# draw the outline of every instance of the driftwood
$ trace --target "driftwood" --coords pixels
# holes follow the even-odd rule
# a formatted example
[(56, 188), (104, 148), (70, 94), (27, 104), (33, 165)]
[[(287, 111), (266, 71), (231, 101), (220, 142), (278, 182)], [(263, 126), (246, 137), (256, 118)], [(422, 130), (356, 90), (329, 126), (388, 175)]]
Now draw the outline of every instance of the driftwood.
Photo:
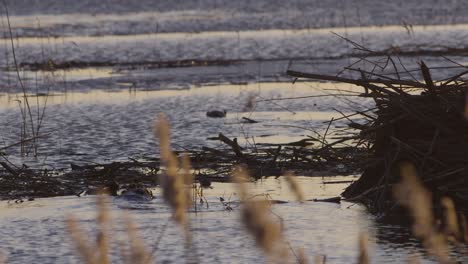
[(242, 117), (242, 121), (240, 122), (245, 123), (251, 123), (249, 124), (259, 123), (258, 121), (245, 117)]
[(341, 197), (330, 197), (332, 198), (316, 199), (309, 200), (307, 201), (321, 202), (336, 203), (340, 203), (341, 201)]
[(220, 140), (231, 147), (232, 149), (238, 157), (243, 157), (243, 154), (239, 145), (237, 142), (237, 138), (231, 140), (225, 136), (221, 133), (219, 133), (219, 140)]
[(0, 162), (0, 165), (8, 172), (13, 176), (17, 176), (18, 174), (19, 173), (8, 164), (5, 162)]

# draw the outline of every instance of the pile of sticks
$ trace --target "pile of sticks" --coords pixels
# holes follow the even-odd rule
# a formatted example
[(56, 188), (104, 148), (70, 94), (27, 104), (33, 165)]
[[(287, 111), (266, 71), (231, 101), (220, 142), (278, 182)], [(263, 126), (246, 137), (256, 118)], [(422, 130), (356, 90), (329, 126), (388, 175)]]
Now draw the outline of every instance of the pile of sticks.
[(245, 166), (249, 171), (249, 175), (256, 179), (273, 176), (280, 176), (289, 171), (293, 171), (298, 175), (308, 176), (339, 175), (347, 175), (355, 173), (360, 166), (358, 156), (367, 155), (363, 150), (345, 146), (338, 148), (334, 148), (328, 144), (323, 144), (321, 139), (310, 137), (294, 142), (279, 144), (256, 144), (248, 148), (243, 148), (238, 145), (236, 138), (232, 140), (220, 133), (218, 139), (226, 144), (230, 148), (220, 149), (214, 149), (203, 146), (202, 150), (190, 153), (192, 162), (194, 168), (204, 171), (209, 174), (213, 178), (228, 178), (234, 166)]
[[(362, 166), (357, 163), (363, 159), (356, 156), (367, 155), (364, 151), (350, 147), (335, 148), (330, 144), (325, 144), (319, 139), (310, 137), (299, 141), (281, 144), (258, 144), (247, 147), (242, 147), (237, 143), (237, 139), (231, 139), (220, 133), (215, 139), (225, 143), (218, 148), (205, 147), (195, 150), (176, 151), (176, 155), (186, 154), (190, 157), (195, 179), (199, 182), (221, 182), (230, 181), (230, 175), (233, 168), (237, 166), (242, 166), (249, 170), (249, 174), (255, 179), (259, 179), (263, 177), (280, 176), (289, 171), (293, 171), (299, 175), (309, 176), (340, 175), (355, 174), (357, 169)], [(50, 171), (15, 166), (5, 162), (0, 162), (0, 199), (10, 200), (71, 195), (77, 195), (90, 189), (105, 188), (115, 183), (123, 188), (130, 185), (136, 185), (144, 187), (155, 187), (159, 185), (158, 175), (165, 169), (161, 166), (159, 158), (148, 157), (137, 160), (133, 159), (123, 162), (114, 162), (107, 164), (71, 164), (70, 168)]]
[(372, 98), (375, 103), (362, 117), (359, 122), (351, 122), (347, 125), (356, 132), (357, 137), (353, 137), (354, 148), (364, 148), (370, 150), (370, 157), (363, 165), (363, 173), (359, 180), (350, 185), (342, 195), (349, 200), (364, 203), (374, 212), (385, 213), (396, 207), (392, 195), (392, 189), (395, 183), (400, 182), (399, 164), (404, 161), (409, 161), (417, 167), (418, 174), (424, 184), (433, 194), (434, 200), (439, 201), (441, 197), (447, 196), (453, 199), (459, 208), (468, 206), (468, 109), (466, 103), (468, 83), (461, 78), (468, 72), (465, 68), (453, 76), (436, 82), (431, 76), (430, 70), (422, 60), (419, 66), (420, 82), (417, 78), (405, 79), (385, 74), (362, 70), (358, 68), (347, 68), (354, 73), (353, 77), (346, 78), (328, 75), (312, 74), (288, 70), (289, 75), (294, 77), (354, 84), (363, 88), (362, 97)]
[(5, 162), (0, 162), (0, 200), (18, 200), (34, 198), (75, 195), (79, 195), (91, 190), (104, 189), (112, 184), (116, 183), (123, 188), (126, 186), (135, 185), (148, 187), (157, 185), (157, 177), (154, 177), (160, 164), (153, 162), (142, 163), (135, 161), (128, 162), (116, 162), (100, 165), (96, 164), (79, 166), (71, 163), (71, 168), (54, 170), (29, 168), (25, 166), (19, 168)]

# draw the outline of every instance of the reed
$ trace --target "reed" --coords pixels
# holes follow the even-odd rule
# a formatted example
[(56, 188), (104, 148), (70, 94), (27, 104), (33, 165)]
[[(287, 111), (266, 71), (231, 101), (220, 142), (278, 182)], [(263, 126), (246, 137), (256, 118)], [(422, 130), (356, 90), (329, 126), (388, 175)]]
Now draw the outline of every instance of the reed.
[(444, 226), (443, 233), (448, 240), (453, 241), (461, 241), (462, 239), (459, 222), (453, 201), (449, 198), (444, 196), (441, 200), (441, 206), (443, 210), (444, 222)]
[[(110, 264), (109, 254), (112, 237), (111, 231), (111, 219), (109, 210), (107, 204), (107, 196), (103, 194), (97, 196), (97, 233), (95, 242), (88, 241), (86, 233), (80, 228), (78, 221), (73, 215), (69, 215), (66, 220), (66, 226), (68, 233), (76, 247), (76, 251), (84, 263), (89, 264)], [(135, 225), (128, 215), (125, 214), (126, 232), (129, 238), (128, 243), (128, 250), (119, 250), (124, 263), (128, 263), (147, 264), (152, 262), (152, 257), (145, 247), (143, 242), (137, 234)]]
[(314, 264), (325, 264), (326, 262), (326, 256), (324, 255), (316, 255), (314, 258)]
[(421, 263), (419, 258), (416, 256), (410, 256), (407, 261), (408, 264), (419, 264)]
[(309, 261), (306, 254), (305, 253), (304, 248), (300, 248), (296, 250), (297, 262), (299, 264), (305, 264), (309, 263)]
[[(9, 36), (8, 37), (10, 41), (12, 54), (17, 80), (21, 89), (22, 96), (16, 99), (20, 110), (21, 118), (21, 130), (19, 143), (20, 143), (22, 156), (29, 155), (30, 150), (25, 143), (31, 143), (33, 157), (37, 157), (39, 145), (38, 141), (41, 136), (39, 133), (45, 117), (45, 113), (49, 92), (47, 92), (44, 105), (41, 108), (39, 104), (39, 99), (37, 97), (37, 111), (35, 115), (33, 113), (29, 99), (28, 90), (20, 74), (20, 67), (17, 60), (15, 47), (13, 37), (12, 29), (7, 1), (6, 0), (2, 0), (3, 7), (5, 12)], [(6, 47), (7, 65), (8, 67), (8, 52)]]
[(303, 202), (305, 201), (304, 194), (302, 190), (302, 189), (297, 181), (297, 180), (292, 172), (288, 172), (285, 174), (285, 178), (288, 183), (291, 190), (295, 195), (297, 200), (301, 202)]
[(439, 263), (452, 263), (452, 261), (449, 257), (448, 252), (448, 246), (446, 242), (446, 237), (435, 228), (435, 220), (433, 214), (431, 193), (425, 189), (421, 182), (418, 178), (415, 166), (408, 162), (403, 162), (400, 167), (401, 182), (394, 187), (394, 195), (399, 203), (407, 208), (411, 214), (413, 221), (413, 225), (412, 230), (414, 235), (422, 241), (423, 245), (428, 251), (428, 253), (436, 257)]
[(281, 223), (272, 219), (270, 209), (271, 203), (266, 200), (254, 201), (256, 200), (249, 199), (249, 193), (246, 184), (246, 182), (249, 177), (245, 169), (238, 167), (233, 170), (232, 175), (233, 181), (237, 183), (239, 196), (243, 203), (241, 214), (242, 222), (249, 233), (255, 238), (256, 244), (269, 258), (272, 262), (283, 263), (287, 262), (288, 258), (288, 252), (285, 246)]
[(164, 115), (160, 114), (157, 119), (155, 127), (155, 135), (158, 140), (159, 138), (160, 153), (162, 165), (165, 166), (165, 170), (160, 178), (161, 188), (162, 186), (164, 200), (169, 204), (172, 209), (172, 216), (175, 222), (179, 224), (184, 230), (186, 234), (187, 240), (190, 240), (190, 234), (189, 234), (187, 209), (190, 207), (190, 194), (185, 187), (185, 183), (191, 184), (193, 180), (192, 176), (190, 176), (190, 166), (188, 158), (186, 157), (182, 159), (182, 166), (185, 172), (181, 174), (179, 172), (179, 161), (175, 154), (172, 151), (170, 144), (170, 127), (168, 122)]
[(154, 257), (150, 254), (145, 245), (144, 242), (138, 234), (138, 230), (135, 224), (132, 220), (130, 214), (126, 213), (124, 216), (126, 229), (129, 238), (128, 249), (121, 249), (123, 259), (125, 263), (135, 263), (148, 264), (153, 262)]
[(368, 243), (368, 238), (367, 234), (365, 234), (361, 233), (359, 237), (359, 254), (357, 263), (362, 264), (367, 264), (371, 263), (369, 262)]

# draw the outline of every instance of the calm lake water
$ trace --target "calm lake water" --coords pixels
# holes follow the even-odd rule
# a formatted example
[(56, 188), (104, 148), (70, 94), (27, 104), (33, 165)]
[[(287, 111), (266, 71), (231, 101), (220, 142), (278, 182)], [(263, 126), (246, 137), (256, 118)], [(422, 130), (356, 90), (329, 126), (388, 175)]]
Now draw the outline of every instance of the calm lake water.
[[(404, 263), (411, 256), (419, 256), (424, 263), (432, 262), (426, 258), (417, 241), (409, 236), (409, 231), (405, 228), (376, 221), (375, 217), (368, 214), (362, 206), (345, 202), (338, 204), (315, 202), (297, 203), (283, 178), (265, 180), (249, 184), (250, 194), (268, 194), (273, 199), (279, 199), (290, 202), (273, 206), (273, 212), (283, 221), (288, 242), (296, 249), (302, 247), (311, 260), (316, 256), (326, 256), (327, 263), (354, 263), (358, 255), (358, 235), (364, 231), (369, 237), (369, 249), (372, 263)], [(78, 218), (83, 229), (90, 233), (88, 237), (92, 241), (96, 215), (95, 196), (79, 197), (67, 197), (42, 199), (17, 205), (4, 202), (0, 206), (0, 230), (3, 250), (9, 253), (10, 263), (23, 263), (32, 261), (38, 263), (76, 263), (80, 261), (73, 252), (74, 248), (69, 236), (64, 229), (65, 216), (72, 214)], [(209, 203), (209, 208), (204, 207), (197, 213), (191, 212), (190, 216), (196, 255), (201, 263), (264, 263), (265, 259), (241, 224), (235, 186), (229, 183), (213, 183), (213, 189), (204, 190)], [(170, 211), (164, 204), (157, 189), (157, 198), (151, 202), (139, 203), (116, 199), (110, 201), (113, 220), (112, 224), (114, 252), (113, 258), (117, 259), (118, 253), (117, 242), (127, 240), (122, 221), (124, 211), (128, 211), (138, 225), (140, 234), (144, 239), (148, 249), (156, 250), (156, 262), (161, 263), (184, 263), (186, 258), (182, 233), (172, 222), (168, 222)], [(339, 194), (345, 188), (346, 184), (322, 184), (323, 181), (353, 180), (357, 177), (328, 177), (320, 178), (298, 177), (299, 184), (304, 188), (307, 199), (328, 197)], [(232, 201), (233, 211), (225, 211), (219, 200), (219, 196)], [(460, 256), (459, 261), (467, 260)], [(163, 231), (162, 239), (157, 243)]]
[[(41, 140), (39, 151), (41, 159), (36, 160), (32, 157), (21, 157), (19, 147), (10, 150), (10, 158), (19, 162), (36, 163), (53, 168), (69, 167), (71, 162), (78, 163), (103, 162), (148, 156), (153, 157), (158, 151), (153, 132), (154, 121), (158, 113), (165, 113), (171, 122), (174, 147), (178, 150), (199, 148), (203, 146), (218, 147), (222, 145), (219, 141), (206, 139), (222, 133), (230, 137), (239, 138), (240, 144), (247, 147), (254, 143), (287, 143), (302, 139), (308, 133), (319, 133), (326, 129), (325, 122), (342, 115), (333, 109), (339, 108), (346, 113), (352, 109), (364, 108), (370, 105), (370, 101), (355, 97), (340, 99), (340, 93), (325, 91), (339, 87), (353, 89), (349, 86), (324, 83), (258, 83), (245, 85), (216, 85), (180, 90), (128, 91), (117, 90), (113, 92), (96, 90), (85, 92), (56, 93), (48, 97), (30, 97), (31, 107), (40, 114), (43, 106), (47, 103), (46, 111), (41, 131), (48, 136)], [(21, 133), (21, 115), (16, 96), (12, 94), (0, 97), (0, 112), (2, 116), (0, 123), (3, 138), (7, 142), (17, 142)], [(227, 117), (223, 119), (207, 118), (206, 111), (214, 109), (227, 109)], [(273, 101), (278, 98), (302, 96), (317, 96), (317, 97), (280, 101)], [(241, 124), (242, 117), (247, 117), (261, 122), (256, 124)], [(253, 100), (253, 109), (246, 110), (246, 104)]]
[[(468, 1), (416, 0), (395, 1), (371, 0), (296, 0), (292, 1), (264, 0), (250, 1), (204, 0), (190, 1), (70, 0), (17, 0), (8, 2), (14, 47), (21, 81), (27, 91), (34, 121), (41, 123), (38, 157), (22, 156), (19, 147), (9, 148), (1, 159), (43, 168), (69, 168), (71, 162), (82, 164), (158, 156), (153, 134), (154, 117), (163, 111), (171, 122), (174, 149), (221, 146), (219, 142), (206, 140), (221, 133), (238, 139), (241, 144), (290, 142), (323, 132), (329, 120), (357, 110), (364, 110), (372, 106), (372, 102), (356, 96), (361, 90), (344, 84), (293, 81), (285, 72), (289, 69), (335, 75), (348, 65), (372, 70), (375, 56), (356, 64), (360, 51), (343, 37), (378, 52), (398, 49), (409, 55), (397, 57), (395, 68), (382, 69), (381, 74), (391, 74), (395, 69), (409, 71), (401, 78), (418, 79), (420, 59), (431, 67), (455, 67), (431, 71), (435, 80), (465, 70), (459, 66), (468, 64), (468, 57), (446, 52), (453, 48), (465, 48), (468, 35)], [(293, 248), (303, 247), (310, 260), (317, 256), (326, 256), (327, 263), (353, 263), (357, 259), (359, 234), (365, 231), (369, 235), (371, 263), (404, 263), (411, 256), (419, 256), (423, 263), (432, 263), (407, 228), (383, 222), (359, 205), (344, 202), (340, 204), (308, 202), (302, 204), (295, 202), (282, 178), (263, 180), (249, 185), (253, 194), (269, 194), (272, 198), (290, 201), (285, 204), (274, 205), (273, 210), (284, 222), (286, 236)], [(73, 213), (92, 235), (95, 222), (95, 196), (39, 199), (18, 204), (5, 201), (0, 203), (0, 249), (11, 263), (79, 263), (72, 244), (64, 229), (64, 218)], [(218, 199), (223, 197), (237, 201), (234, 185), (227, 183), (214, 183), (214, 188), (205, 191), (210, 206), (195, 214), (190, 212), (197, 257), (201, 263), (264, 263), (264, 259), (239, 221), (239, 208), (226, 212)], [(149, 248), (155, 250), (157, 263), (183, 263), (186, 258), (181, 234), (169, 219), (171, 213), (161, 200), (158, 188), (156, 199), (145, 204), (116, 199), (109, 201), (114, 219), (115, 244), (125, 238), (121, 218), (124, 211), (130, 212)], [(16, 143), (20, 138), (25, 101), (15, 68), (9, 32), (5, 15), (2, 10), (0, 37), (0, 148)], [(347, 184), (322, 184), (330, 180), (356, 180), (355, 176), (331, 176), (322, 178), (298, 177), (308, 199), (338, 196)], [(211, 109), (228, 110), (226, 119), (209, 119), (204, 114)], [(468, 261), (461, 249), (454, 251), (454, 257), (462, 263)], [(259, 124), (240, 124), (242, 117), (254, 118)], [(167, 223), (166, 229), (156, 250), (156, 244)], [(354, 76), (349, 72), (342, 72), (342, 77)], [(112, 260), (119, 262), (116, 253)]]

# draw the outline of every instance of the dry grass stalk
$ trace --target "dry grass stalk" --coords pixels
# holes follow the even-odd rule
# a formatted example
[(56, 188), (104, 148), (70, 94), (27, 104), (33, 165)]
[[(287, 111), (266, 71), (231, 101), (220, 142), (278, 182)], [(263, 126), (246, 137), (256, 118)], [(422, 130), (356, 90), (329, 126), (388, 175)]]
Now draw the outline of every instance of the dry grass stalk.
[(192, 205), (193, 205), (196, 213), (198, 209), (197, 206), (197, 201), (199, 198), (201, 204), (206, 202), (207, 207), (208, 203), (203, 193), (203, 188), (195, 183), (194, 180), (194, 175), (191, 167), (189, 155), (184, 153), (181, 158), (181, 163), (183, 171), (183, 174), (185, 186), (191, 186), (191, 188), (186, 189), (188, 197), (190, 197), (188, 201), (188, 207)]
[(449, 198), (448, 197), (444, 197), (441, 201), (442, 208), (444, 209), (445, 224), (444, 229), (444, 235), (450, 240), (455, 241), (459, 241), (461, 240), (459, 227), (457, 215), (453, 201)]
[(105, 204), (105, 199), (104, 195), (98, 195), (97, 202), (97, 217), (98, 231), (96, 239), (96, 244), (87, 242), (85, 233), (79, 226), (78, 222), (75, 217), (69, 216), (66, 221), (67, 230), (75, 244), (78, 252), (86, 264), (105, 264), (109, 263), (108, 254), (108, 236), (109, 238), (108, 228), (110, 221), (109, 213)]
[(134, 223), (131, 219), (129, 214), (125, 214), (124, 216), (126, 228), (129, 239), (129, 252), (121, 251), (126, 263), (134, 263), (147, 264), (151, 263), (153, 258), (149, 252), (146, 248), (142, 239), (138, 234), (136, 225)]
[(92, 246), (88, 245), (88, 241), (87, 241), (83, 231), (79, 228), (78, 221), (73, 217), (68, 217), (66, 220), (67, 229), (74, 243), (75, 243), (76, 249), (85, 264), (98, 264), (99, 262), (97, 259), (96, 255)]
[(304, 194), (297, 180), (292, 172), (287, 172), (285, 175), (285, 177), (288, 183), (290, 188), (295, 195), (297, 200), (301, 202), (304, 202), (305, 198), (304, 199)]
[(314, 259), (314, 264), (325, 264), (326, 262), (326, 255), (316, 255)]
[(0, 264), (3, 264), (7, 263), (7, 259), (6, 254), (3, 253), (5, 252), (0, 252)]
[(110, 218), (110, 214), (108, 209), (106, 205), (106, 199), (104, 195), (98, 195), (97, 202), (97, 224), (98, 228), (97, 239), (96, 243), (97, 243), (99, 255), (99, 259), (100, 263), (109, 263), (108, 255), (109, 249), (109, 227), (111, 223)]
[(170, 205), (173, 211), (173, 219), (184, 228), (185, 231), (188, 232), (188, 216), (186, 212), (190, 204), (190, 194), (186, 191), (185, 186), (186, 181), (193, 181), (188, 174), (190, 174), (190, 167), (188, 157), (182, 160), (182, 164), (184, 168), (184, 174), (179, 174), (179, 163), (177, 157), (172, 151), (170, 145), (170, 129), (169, 124), (165, 116), (160, 114), (156, 123), (156, 136), (159, 140), (161, 160), (166, 168), (165, 172), (161, 177), (161, 184), (165, 201)]
[(189, 158), (188, 154), (184, 153), (183, 155), (182, 153), (181, 161), (182, 167), (184, 174), (184, 181), (185, 185), (190, 186), (193, 184), (194, 180), (194, 176), (191, 170), (190, 158)]
[(359, 252), (358, 263), (361, 264), (368, 264), (369, 262), (368, 243), (368, 238), (367, 234), (362, 234), (362, 232), (359, 236)]
[(259, 201), (248, 199), (248, 193), (246, 183), (248, 176), (244, 169), (240, 168), (235, 168), (232, 174), (233, 180), (238, 184), (239, 196), (243, 202), (242, 215), (242, 221), (248, 232), (252, 234), (255, 238), (257, 246), (262, 249), (265, 253), (272, 261), (284, 263), (287, 262), (288, 254), (285, 245), (283, 237), (281, 225), (279, 222), (272, 220), (270, 210), (271, 203), (265, 200)]
[(419, 264), (421, 263), (419, 257), (415, 255), (413, 255), (409, 257), (407, 263), (410, 264)]
[(400, 168), (401, 182), (394, 187), (394, 195), (400, 204), (408, 208), (413, 218), (413, 232), (415, 236), (421, 240), (424, 246), (430, 254), (435, 256), (440, 263), (452, 263), (448, 255), (448, 249), (445, 237), (434, 228), (434, 219), (432, 211), (432, 201), (431, 194), (424, 188), (417, 175), (416, 169), (413, 164), (407, 162), (402, 163)]
[(255, 107), (255, 103), (256, 95), (252, 93), (248, 95), (246, 102), (242, 110), (242, 112), (248, 112), (252, 111)]
[(461, 211), (460, 213), (460, 219), (461, 225), (460, 223), (461, 233), (461, 237), (463, 242), (468, 242), (468, 221), (467, 221), (465, 216)]
[(198, 204), (199, 202), (201, 207), (204, 203), (206, 206), (206, 208), (209, 208), (209, 204), (204, 194), (204, 190), (201, 184), (193, 183), (192, 184), (191, 193), (192, 201), (191, 201), (196, 213), (198, 209)]
[(300, 264), (305, 264), (309, 263), (308, 259), (305, 253), (304, 248), (299, 248), (297, 251), (296, 256), (297, 254), (297, 263)]
[[(98, 230), (95, 243), (88, 241), (85, 232), (80, 228), (77, 220), (73, 216), (69, 216), (66, 221), (67, 230), (76, 246), (76, 248), (84, 263), (91, 264), (106, 264), (110, 263), (109, 257), (110, 233), (110, 228), (111, 222), (109, 210), (106, 205), (106, 201), (107, 199), (105, 195), (98, 195), (97, 200), (97, 220)], [(146, 264), (151, 262), (152, 257), (145, 248), (142, 240), (137, 235), (136, 229), (132, 221), (128, 217), (126, 218), (127, 232), (129, 239), (129, 243), (130, 253), (121, 252), (125, 264), (126, 263), (131, 263)]]

